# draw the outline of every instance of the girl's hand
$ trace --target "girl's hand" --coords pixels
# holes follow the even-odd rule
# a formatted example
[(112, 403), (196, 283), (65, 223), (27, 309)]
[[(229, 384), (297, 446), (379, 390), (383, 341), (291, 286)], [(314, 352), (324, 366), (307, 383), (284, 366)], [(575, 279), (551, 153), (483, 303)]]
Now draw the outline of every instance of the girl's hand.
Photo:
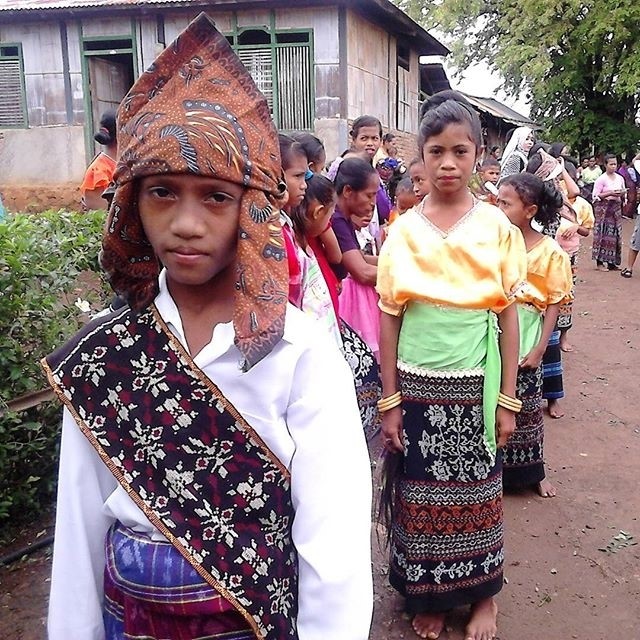
[(498, 448), (502, 448), (506, 445), (509, 438), (515, 430), (515, 413), (499, 405), (496, 410), (496, 435)]
[(577, 233), (579, 228), (579, 224), (574, 224), (570, 226), (561, 234), (561, 237), (568, 240), (569, 239), (573, 238)]
[(382, 430), (384, 446), (388, 451), (398, 453), (403, 452), (404, 448), (402, 436), (402, 408), (398, 406), (383, 413), (382, 420)]
[(520, 361), (519, 365), (521, 368), (532, 369), (537, 369), (541, 365), (544, 353), (539, 351), (534, 348)]

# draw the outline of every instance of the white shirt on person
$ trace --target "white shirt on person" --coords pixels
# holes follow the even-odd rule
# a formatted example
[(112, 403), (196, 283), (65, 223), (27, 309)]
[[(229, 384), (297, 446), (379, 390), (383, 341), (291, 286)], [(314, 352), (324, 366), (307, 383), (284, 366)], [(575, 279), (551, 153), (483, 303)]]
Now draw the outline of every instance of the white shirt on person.
[[(216, 325), (210, 342), (193, 358), (196, 365), (208, 375), (291, 473), (291, 490), (295, 515), (291, 534), (298, 553), (299, 573), (298, 634), (300, 640), (364, 640), (368, 638), (373, 604), (370, 540), (371, 478), (369, 459), (355, 396), (351, 371), (334, 341), (317, 323), (292, 306), (288, 306), (283, 339), (266, 358), (244, 374), (239, 367), (241, 356), (233, 342), (234, 334), (232, 323)], [(48, 625), (49, 640), (104, 640), (102, 610), (105, 533), (115, 520), (156, 540), (165, 540), (117, 482), (82, 433), (71, 415), (65, 408), (63, 418), (57, 512)], [(161, 273), (160, 290), (155, 303), (162, 318), (186, 349), (187, 345), (179, 313)]]

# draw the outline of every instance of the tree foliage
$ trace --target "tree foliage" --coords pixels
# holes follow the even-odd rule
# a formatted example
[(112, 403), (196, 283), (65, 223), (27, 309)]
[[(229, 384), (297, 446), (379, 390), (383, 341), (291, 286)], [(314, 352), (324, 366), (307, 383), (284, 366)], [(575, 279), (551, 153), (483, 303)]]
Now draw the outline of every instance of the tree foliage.
[(532, 104), (531, 117), (545, 126), (547, 139), (563, 140), (579, 151), (595, 146), (596, 150), (622, 153), (632, 150), (640, 140), (640, 131), (636, 122), (639, 105), (638, 88), (640, 84), (640, 4), (635, 0), (617, 0), (611, 3), (600, 0), (560, 0), (550, 3), (521, 0), (394, 0), (399, 6), (427, 28), (436, 28), (445, 35), (458, 68), (463, 70), (474, 62), (483, 61), (504, 79), (503, 89), (510, 95), (527, 94)]

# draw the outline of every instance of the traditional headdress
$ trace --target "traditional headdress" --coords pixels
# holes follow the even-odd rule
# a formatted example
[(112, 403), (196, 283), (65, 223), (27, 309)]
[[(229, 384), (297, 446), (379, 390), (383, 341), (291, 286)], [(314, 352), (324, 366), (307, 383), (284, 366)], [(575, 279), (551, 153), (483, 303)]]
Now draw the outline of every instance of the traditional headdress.
[(544, 181), (554, 180), (559, 177), (563, 169), (562, 165), (557, 158), (554, 157), (541, 148), (538, 152), (542, 159), (540, 167), (536, 170), (535, 175)]
[(102, 263), (116, 292), (125, 297), (132, 309), (143, 310), (157, 296), (160, 265), (142, 228), (137, 205), (137, 180), (145, 176), (161, 174), (182, 174), (208, 176), (242, 185), (246, 189), (242, 197), (237, 252), (237, 278), (233, 321), (236, 345), (244, 356), (244, 368), (248, 369), (270, 352), (283, 335), (288, 285), (287, 264), (276, 202), (284, 192), (277, 134), (265, 99), (223, 35), (217, 31), (212, 21), (203, 12), (160, 55), (137, 81), (123, 100), (118, 111), (118, 138), (119, 158), (114, 178), (116, 188), (103, 241)]

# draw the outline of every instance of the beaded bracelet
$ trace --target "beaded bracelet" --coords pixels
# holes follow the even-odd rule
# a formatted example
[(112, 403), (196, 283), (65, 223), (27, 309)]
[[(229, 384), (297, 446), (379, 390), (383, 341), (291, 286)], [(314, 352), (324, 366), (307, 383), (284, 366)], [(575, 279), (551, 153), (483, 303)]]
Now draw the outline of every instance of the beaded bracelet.
[(511, 411), (515, 413), (519, 413), (522, 409), (522, 401), (511, 397), (504, 394), (501, 391), (498, 395), (498, 405)]

